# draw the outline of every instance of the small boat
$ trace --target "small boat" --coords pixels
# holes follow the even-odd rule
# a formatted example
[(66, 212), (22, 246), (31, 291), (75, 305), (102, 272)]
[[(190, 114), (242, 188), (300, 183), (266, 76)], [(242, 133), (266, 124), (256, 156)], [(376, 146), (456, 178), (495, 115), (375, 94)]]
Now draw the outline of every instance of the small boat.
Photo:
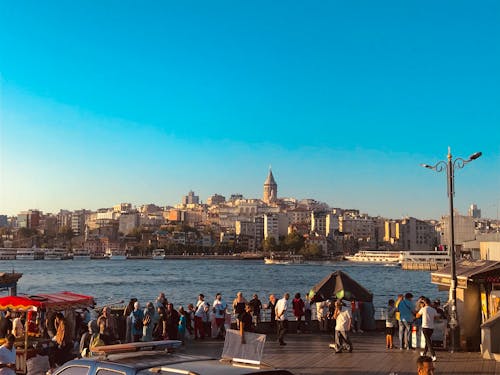
[(107, 254), (111, 260), (125, 260), (127, 259), (127, 255), (126, 250), (111, 250), (107, 252)]
[(25, 248), (21, 249), (17, 249), (16, 259), (19, 260), (40, 260), (44, 259), (44, 251), (41, 249), (33, 248), (29, 248), (23, 249)]
[(74, 249), (73, 252), (73, 260), (89, 260), (91, 259), (91, 255), (89, 250), (85, 249)]
[(165, 254), (165, 250), (163, 249), (154, 249), (152, 253), (152, 259), (155, 260), (164, 260), (166, 256)]
[(271, 253), (269, 257), (265, 257), (264, 260), (265, 264), (303, 264), (304, 262), (304, 257), (301, 255), (289, 254), (285, 254)]

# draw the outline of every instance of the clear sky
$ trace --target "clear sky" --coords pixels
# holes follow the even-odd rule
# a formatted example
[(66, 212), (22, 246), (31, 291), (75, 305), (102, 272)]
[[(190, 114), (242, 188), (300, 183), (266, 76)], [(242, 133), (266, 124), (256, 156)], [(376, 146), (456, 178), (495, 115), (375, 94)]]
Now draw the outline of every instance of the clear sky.
[(471, 203), (477, 203), (484, 216), (497, 218), (500, 197), (500, 2), (496, 1), (204, 1), (0, 1), (0, 214), (14, 214), (33, 207), (50, 213), (65, 209), (109, 207), (118, 203), (174, 205), (191, 189), (204, 201), (212, 194), (242, 193), (245, 197), (262, 197), (262, 186), (271, 164), (280, 197), (315, 198), (336, 207), (355, 208), (370, 214), (396, 218), (407, 215), (422, 218), (437, 218), (448, 212), (445, 175), (419, 167), (420, 163), (434, 163), (445, 158), (450, 145), (454, 156), (466, 157), (479, 150), (484, 156), (456, 172), (456, 208), (464, 214)]

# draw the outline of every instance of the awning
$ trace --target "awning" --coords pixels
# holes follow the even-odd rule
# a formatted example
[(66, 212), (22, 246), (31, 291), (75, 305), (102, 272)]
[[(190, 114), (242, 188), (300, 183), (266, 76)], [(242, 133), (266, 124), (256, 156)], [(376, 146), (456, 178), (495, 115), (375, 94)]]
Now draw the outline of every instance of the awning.
[(354, 280), (347, 274), (344, 272), (339, 270), (328, 275), (324, 278), (310, 290), (309, 295), (312, 302), (317, 302), (333, 298), (349, 300), (355, 298), (360, 301), (366, 302), (370, 302), (374, 299), (372, 293)]
[[(487, 275), (490, 277), (495, 275), (500, 276), (500, 261), (478, 260), (460, 260), (456, 262), (457, 287), (465, 289), (467, 288), (469, 282), (481, 279), (483, 275)], [(451, 263), (444, 268), (431, 274), (431, 282), (438, 285), (449, 286), (451, 285)]]
[(0, 298), (0, 310), (25, 311), (32, 310), (36, 310), (40, 308), (59, 310), (63, 310), (67, 308), (82, 308), (92, 306), (94, 305), (94, 300), (92, 296), (83, 295), (74, 293), (73, 292), (63, 291), (63, 292), (48, 294), (42, 294), (26, 296), (9, 296)]

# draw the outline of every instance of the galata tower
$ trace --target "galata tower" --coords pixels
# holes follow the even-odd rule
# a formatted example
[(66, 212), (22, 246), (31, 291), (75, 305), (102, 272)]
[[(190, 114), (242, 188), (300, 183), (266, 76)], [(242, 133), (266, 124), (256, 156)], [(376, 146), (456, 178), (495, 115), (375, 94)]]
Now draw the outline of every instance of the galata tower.
[(268, 204), (276, 202), (277, 198), (277, 184), (275, 180), (270, 167), (268, 175), (264, 183), (263, 197), (263, 201)]

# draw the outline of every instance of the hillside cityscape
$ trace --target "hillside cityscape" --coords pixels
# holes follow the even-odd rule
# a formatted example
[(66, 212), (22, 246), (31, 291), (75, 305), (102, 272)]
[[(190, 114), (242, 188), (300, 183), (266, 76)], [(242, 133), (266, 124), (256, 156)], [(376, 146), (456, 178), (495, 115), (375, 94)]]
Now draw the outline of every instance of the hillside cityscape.
[[(0, 215), (0, 248), (44, 248), (85, 249), (97, 257), (119, 252), (132, 256), (148, 256), (155, 248), (165, 249), (167, 255), (224, 254), (252, 253), (257, 254), (281, 251), (291, 254), (300, 254), (307, 258), (330, 258), (351, 254), (364, 249), (417, 251), (424, 250), (445, 250), (449, 244), (449, 216), (444, 216), (439, 220), (423, 220), (412, 217), (396, 219), (371, 216), (357, 209), (330, 207), (325, 203), (310, 199), (278, 198), (278, 185), (270, 168), (264, 183), (262, 198), (247, 198), (235, 193), (228, 198), (218, 194), (211, 195), (204, 204), (192, 190), (182, 198), (182, 202), (173, 207), (161, 207), (154, 204), (146, 204), (136, 208), (130, 203), (121, 203), (94, 211), (86, 209), (71, 211), (61, 209), (58, 213), (44, 213), (36, 208), (23, 211), (16, 216)], [(478, 252), (480, 241), (498, 240), (499, 221), (481, 218), (481, 210), (472, 203), (466, 216), (455, 211), (455, 239), (457, 247), (463, 257), (472, 257)]]

